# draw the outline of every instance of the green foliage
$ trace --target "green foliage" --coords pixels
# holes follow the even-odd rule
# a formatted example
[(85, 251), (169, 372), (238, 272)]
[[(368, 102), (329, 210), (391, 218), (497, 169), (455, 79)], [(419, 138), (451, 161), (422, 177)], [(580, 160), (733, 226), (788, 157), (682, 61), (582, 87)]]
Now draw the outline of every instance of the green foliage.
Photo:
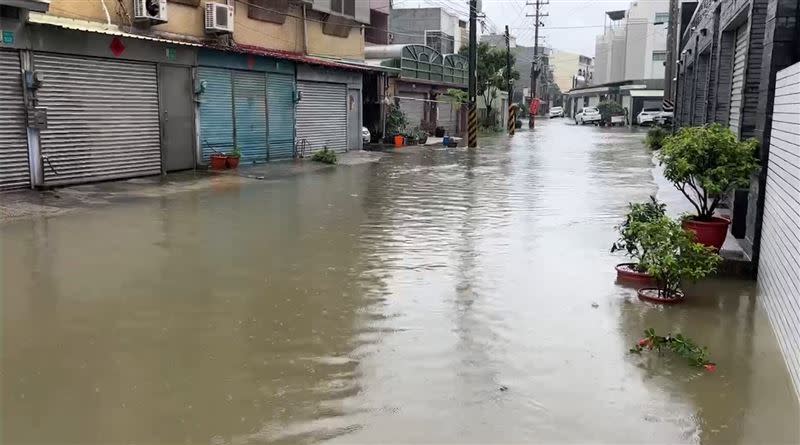
[(709, 360), (707, 348), (699, 346), (691, 339), (680, 334), (663, 336), (656, 335), (655, 330), (651, 328), (644, 331), (644, 336), (629, 352), (639, 354), (645, 350), (655, 350), (660, 353), (664, 349), (669, 350), (687, 359), (691, 366), (700, 367), (704, 368), (710, 372), (716, 371), (716, 365)]
[(718, 124), (713, 124), (709, 126), (682, 128), (678, 134), (666, 138), (659, 155), (660, 161), (664, 168), (664, 175), (695, 206), (698, 220), (710, 220), (721, 199), (735, 188), (749, 186), (750, 176), (757, 168), (756, 159), (757, 142), (753, 139), (740, 142), (731, 130)]
[(655, 220), (643, 223), (632, 223), (633, 229), (638, 232), (641, 249), (641, 263), (645, 266), (648, 273), (654, 277), (659, 286), (659, 295), (663, 298), (673, 298), (678, 291), (682, 280), (688, 279), (694, 281), (702, 279), (715, 271), (721, 259), (712, 249), (695, 242), (691, 233), (684, 230), (680, 223), (665, 216)]
[[(491, 112), (493, 99), (497, 98), (497, 90), (506, 90), (509, 79), (516, 80), (520, 78), (519, 72), (514, 70), (515, 58), (513, 52), (510, 56), (511, 72), (507, 71), (507, 51), (504, 49), (495, 48), (482, 41), (477, 48), (477, 93), (483, 95), (487, 109), (487, 113)], [(468, 47), (462, 47), (458, 53), (468, 58)]]
[(321, 150), (314, 153), (312, 157), (312, 161), (320, 162), (333, 165), (338, 163), (337, 154), (334, 151), (330, 150), (326, 147)]
[(240, 147), (239, 146), (235, 146), (234, 150), (229, 154), (227, 156), (238, 158), (240, 158), (242, 154), (242, 151)]
[(665, 216), (666, 205), (657, 201), (656, 196), (650, 196), (650, 201), (642, 203), (629, 203), (629, 211), (624, 222), (616, 227), (619, 234), (618, 240), (612, 245), (611, 252), (624, 251), (627, 256), (637, 261), (637, 267), (640, 271), (644, 271), (647, 267), (642, 262), (642, 258), (646, 252), (641, 243), (641, 235), (644, 224), (653, 222)]
[(452, 88), (447, 90), (445, 94), (443, 95), (443, 99), (452, 105), (454, 110), (459, 110), (462, 106), (468, 102), (468, 93), (459, 89)]
[(648, 147), (654, 150), (662, 149), (664, 139), (669, 136), (669, 131), (661, 127), (655, 126), (649, 130), (645, 139), (645, 142)]
[(386, 124), (387, 132), (388, 135), (396, 135), (404, 132), (408, 123), (405, 113), (401, 110), (399, 105), (393, 104), (388, 107), (388, 112)]
[(603, 101), (598, 104), (597, 107), (601, 115), (601, 119), (605, 122), (611, 122), (611, 116), (624, 114), (624, 110), (622, 106), (618, 103), (614, 101)]

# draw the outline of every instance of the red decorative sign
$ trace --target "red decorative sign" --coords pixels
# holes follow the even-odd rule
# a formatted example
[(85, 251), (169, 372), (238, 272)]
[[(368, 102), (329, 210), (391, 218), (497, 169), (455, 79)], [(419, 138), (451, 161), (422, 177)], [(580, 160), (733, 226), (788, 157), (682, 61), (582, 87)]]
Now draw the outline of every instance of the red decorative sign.
[(537, 98), (535, 98), (531, 101), (529, 110), (531, 114), (537, 114), (540, 106), (540, 100)]
[(109, 46), (110, 50), (115, 57), (120, 57), (126, 49), (125, 45), (119, 37), (114, 37), (111, 42)]

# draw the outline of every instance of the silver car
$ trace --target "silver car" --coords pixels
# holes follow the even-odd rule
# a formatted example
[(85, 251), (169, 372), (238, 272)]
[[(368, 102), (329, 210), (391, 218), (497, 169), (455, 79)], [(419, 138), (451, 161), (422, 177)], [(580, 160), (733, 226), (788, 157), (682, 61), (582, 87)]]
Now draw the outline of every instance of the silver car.
[(581, 125), (588, 123), (599, 123), (601, 120), (601, 115), (599, 111), (596, 107), (583, 107), (579, 113), (575, 117), (575, 123)]

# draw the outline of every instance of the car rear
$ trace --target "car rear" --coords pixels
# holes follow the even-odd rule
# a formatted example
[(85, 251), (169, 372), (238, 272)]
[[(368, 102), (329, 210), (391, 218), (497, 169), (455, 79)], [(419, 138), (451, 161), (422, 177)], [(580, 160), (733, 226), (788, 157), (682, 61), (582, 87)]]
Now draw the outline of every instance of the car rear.
[(593, 122), (601, 120), (601, 115), (598, 109), (594, 107), (586, 107), (583, 109), (583, 113), (582, 120), (585, 122)]
[(549, 112), (549, 116), (550, 118), (559, 117), (563, 117), (564, 113), (562, 107), (552, 107)]
[(647, 109), (643, 109), (637, 117), (637, 120), (640, 125), (646, 123), (650, 123), (654, 122), (657, 117), (661, 114), (661, 110), (654, 108), (650, 109), (646, 108)]

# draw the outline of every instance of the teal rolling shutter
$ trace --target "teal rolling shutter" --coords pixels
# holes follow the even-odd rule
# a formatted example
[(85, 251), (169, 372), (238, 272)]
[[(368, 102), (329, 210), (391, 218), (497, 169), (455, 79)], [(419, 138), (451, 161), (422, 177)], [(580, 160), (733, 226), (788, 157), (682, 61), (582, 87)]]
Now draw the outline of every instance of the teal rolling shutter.
[(234, 76), (234, 86), (235, 132), (236, 145), (242, 150), (241, 162), (267, 162), (267, 130), (266, 107), (266, 83), (265, 74), (261, 72), (255, 72), (235, 71)]
[(267, 96), (269, 127), (269, 159), (284, 159), (293, 157), (295, 116), (294, 109), (294, 79), (293, 75), (277, 74), (269, 74), (267, 84)]
[(206, 88), (200, 99), (200, 142), (202, 149), (202, 158), (207, 163), (210, 156), (214, 151), (223, 152), (232, 152), (234, 145), (233, 128), (232, 89), (230, 71), (226, 69), (199, 67), (199, 78), (206, 83)]

